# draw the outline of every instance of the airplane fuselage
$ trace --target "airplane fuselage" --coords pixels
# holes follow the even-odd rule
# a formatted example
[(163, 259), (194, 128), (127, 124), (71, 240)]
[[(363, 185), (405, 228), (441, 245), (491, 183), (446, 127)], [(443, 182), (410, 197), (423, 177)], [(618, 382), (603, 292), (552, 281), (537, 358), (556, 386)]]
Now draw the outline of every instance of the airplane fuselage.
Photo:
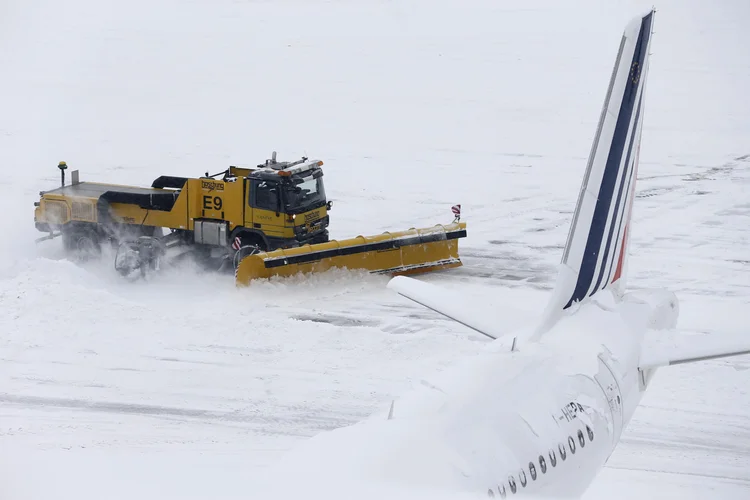
[[(510, 352), (511, 339), (500, 339), (487, 346), (487, 350), (437, 375), (432, 381), (422, 381), (414, 390), (396, 401), (388, 415), (378, 415), (355, 425), (318, 435), (290, 454), (282, 467), (312, 491), (330, 491), (331, 485), (347, 481), (357, 485), (378, 484), (403, 485), (423, 491), (467, 493), (498, 497), (524, 495), (580, 497), (608, 459), (646, 389), (637, 366), (648, 318), (655, 313), (648, 304), (625, 301), (610, 312), (591, 302), (560, 321), (541, 343), (528, 344), (516, 352)], [(304, 479), (298, 474), (304, 469)]]

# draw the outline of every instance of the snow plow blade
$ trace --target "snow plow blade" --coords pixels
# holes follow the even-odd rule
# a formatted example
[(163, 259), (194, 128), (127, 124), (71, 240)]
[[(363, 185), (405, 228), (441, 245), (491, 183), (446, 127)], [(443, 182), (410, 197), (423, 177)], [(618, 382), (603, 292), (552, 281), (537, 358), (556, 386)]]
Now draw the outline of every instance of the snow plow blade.
[(240, 261), (235, 274), (237, 286), (245, 286), (255, 279), (276, 276), (290, 276), (300, 273), (315, 273), (337, 268), (368, 270), (373, 273), (397, 275), (421, 273), (462, 266), (458, 253), (458, 239), (466, 236), (466, 223), (460, 222), (446, 225), (437, 225), (431, 228), (415, 229), (366, 237), (362, 236), (344, 240), (332, 240), (328, 242), (249, 255)]

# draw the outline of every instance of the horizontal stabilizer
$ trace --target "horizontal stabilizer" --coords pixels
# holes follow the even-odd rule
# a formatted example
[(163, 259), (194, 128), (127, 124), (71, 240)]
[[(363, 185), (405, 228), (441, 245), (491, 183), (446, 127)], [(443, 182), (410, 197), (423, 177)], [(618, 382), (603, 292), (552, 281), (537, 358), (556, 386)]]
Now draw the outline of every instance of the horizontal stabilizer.
[(642, 370), (674, 365), (741, 355), (750, 354), (750, 337), (732, 338), (717, 337), (713, 335), (704, 336), (685, 336), (680, 340), (670, 344), (661, 344), (645, 346), (641, 354), (639, 366)]
[[(508, 332), (508, 329), (501, 331), (497, 322), (491, 319), (505, 316), (496, 307), (481, 309), (474, 305), (467, 303), (466, 299), (459, 295), (450, 292), (440, 287), (418, 280), (402, 276), (397, 276), (390, 280), (387, 286), (401, 295), (417, 303), (464, 325), (490, 338), (495, 339)], [(517, 315), (518, 311), (514, 311), (509, 316)]]

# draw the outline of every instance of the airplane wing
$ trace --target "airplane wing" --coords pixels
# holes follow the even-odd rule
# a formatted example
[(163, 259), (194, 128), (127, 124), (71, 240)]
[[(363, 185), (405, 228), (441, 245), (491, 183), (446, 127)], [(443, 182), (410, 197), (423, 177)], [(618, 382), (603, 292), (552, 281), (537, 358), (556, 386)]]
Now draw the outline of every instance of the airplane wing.
[[(498, 311), (496, 306), (482, 308), (474, 304), (468, 304), (465, 298), (460, 295), (452, 293), (446, 289), (418, 280), (402, 276), (396, 276), (389, 281), (387, 287), (407, 298), (442, 315), (447, 317), (492, 339), (496, 339), (509, 332), (509, 325), (505, 324), (505, 330), (501, 329), (497, 321), (491, 318), (503, 318), (502, 311)], [(508, 311), (507, 317), (518, 317), (518, 310)]]
[(687, 363), (741, 355), (750, 354), (750, 340), (747, 336), (739, 337), (729, 337), (710, 335), (681, 336), (680, 339), (670, 343), (665, 342), (654, 345), (645, 345), (641, 355), (639, 366), (642, 370)]

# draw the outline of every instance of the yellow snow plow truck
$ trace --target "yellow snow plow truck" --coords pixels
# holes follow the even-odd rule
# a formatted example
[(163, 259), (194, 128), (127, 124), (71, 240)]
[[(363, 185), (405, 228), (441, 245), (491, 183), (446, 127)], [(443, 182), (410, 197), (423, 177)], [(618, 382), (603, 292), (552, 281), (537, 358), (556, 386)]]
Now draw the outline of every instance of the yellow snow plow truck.
[(455, 218), (451, 224), (343, 240), (329, 240), (328, 225), (332, 202), (326, 199), (323, 181), (322, 161), (305, 158), (292, 162), (277, 162), (275, 151), (272, 158), (254, 168), (230, 167), (222, 173), (196, 178), (160, 176), (148, 188), (79, 181), (78, 171), (73, 171), (70, 185), (65, 184), (66, 162), (60, 162), (61, 187), (40, 193), (41, 200), (35, 203), (35, 223), (38, 230), (49, 234), (36, 242), (61, 236), (65, 250), (75, 259), (85, 260), (99, 255), (103, 245), (109, 244), (116, 248), (115, 269), (125, 277), (138, 277), (159, 269), (162, 263), (170, 263), (191, 256), (210, 269), (234, 271), (237, 285), (248, 285), (253, 279), (322, 271), (332, 268), (362, 269), (377, 273), (408, 274), (461, 266), (456, 240), (466, 236), (466, 224), (460, 221), (460, 206), (453, 206)]

